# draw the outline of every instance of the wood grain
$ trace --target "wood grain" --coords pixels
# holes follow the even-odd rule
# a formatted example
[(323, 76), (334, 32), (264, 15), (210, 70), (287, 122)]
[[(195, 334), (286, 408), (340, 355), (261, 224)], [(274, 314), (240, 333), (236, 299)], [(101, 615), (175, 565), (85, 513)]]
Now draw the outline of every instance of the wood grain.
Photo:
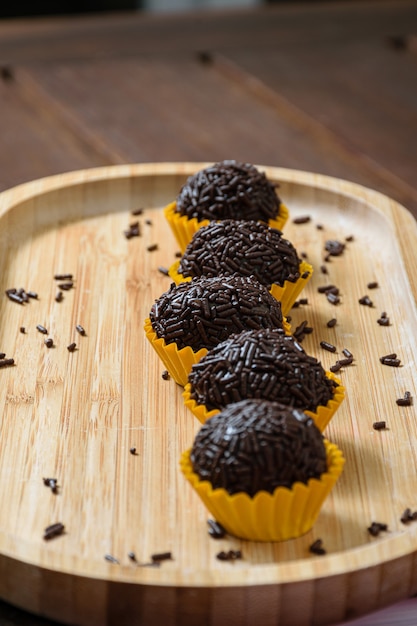
[[(326, 435), (343, 449), (347, 460), (344, 474), (325, 505), (313, 530), (302, 538), (280, 544), (260, 544), (228, 538), (216, 542), (207, 535), (205, 510), (178, 470), (179, 453), (189, 446), (199, 425), (183, 406), (180, 387), (161, 378), (162, 366), (144, 338), (142, 325), (152, 303), (170, 284), (158, 268), (172, 263), (177, 247), (159, 209), (175, 197), (186, 176), (202, 167), (199, 163), (117, 166), (64, 174), (24, 185), (0, 194), (0, 291), (19, 286), (39, 292), (39, 298), (22, 307), (3, 296), (0, 302), (0, 349), (15, 358), (16, 366), (1, 370), (0, 477), (0, 598), (50, 619), (76, 625), (211, 624), (325, 624), (373, 610), (416, 594), (417, 523), (403, 524), (399, 521), (405, 507), (416, 508), (415, 407), (398, 407), (394, 401), (408, 390), (415, 398), (415, 338), (409, 331), (416, 322), (415, 252), (417, 240), (415, 220), (400, 205), (376, 192), (338, 179), (277, 168), (264, 168), (268, 175), (281, 183), (280, 192), (293, 216), (309, 214), (312, 219), (304, 225), (289, 223), (284, 232), (300, 252), (306, 252), (316, 271), (305, 293), (309, 304), (293, 309), (293, 327), (306, 318), (315, 331), (302, 344), (328, 368), (346, 347), (356, 356), (354, 364), (340, 373), (347, 390), (346, 400), (326, 430)], [(352, 236), (342, 256), (327, 262), (328, 274), (321, 274), (325, 240)], [(76, 286), (57, 304), (55, 272), (74, 272)], [(155, 552), (171, 551), (173, 558), (158, 567), (140, 567), (127, 558), (131, 550), (142, 564)], [(335, 308), (316, 288), (328, 282), (341, 288), (342, 303)], [(66, 534), (47, 542), (42, 539), (44, 527), (59, 520), (65, 524)], [(229, 548), (242, 549), (243, 561), (232, 564), (217, 561), (216, 553)], [(141, 222), (142, 236), (128, 241), (122, 233), (134, 218)], [(390, 531), (373, 539), (366, 530), (373, 520), (387, 523)], [(382, 366), (378, 357), (396, 351), (401, 359), (401, 368)], [(319, 536), (327, 549), (325, 557), (312, 556), (307, 548)], [(43, 476), (56, 476), (61, 487), (55, 496), (42, 482)], [(36, 324), (46, 326), (56, 346), (48, 350)], [(323, 338), (338, 346), (336, 356), (319, 348)], [(382, 328), (376, 321), (383, 310), (390, 316), (391, 326)], [(380, 418), (387, 421), (387, 430), (376, 432), (371, 425)], [(367, 292), (375, 306), (361, 306), (357, 300)], [(76, 333), (75, 324), (82, 324), (88, 332), (84, 338)], [(144, 206), (144, 216), (135, 218), (129, 212)], [(337, 327), (328, 329), (325, 322), (337, 316)], [(367, 283), (378, 280), (379, 288), (368, 292)], [(65, 346), (76, 340), (77, 350), (71, 354)], [(105, 561), (106, 553), (116, 557), (118, 564)], [(156, 252), (146, 250), (154, 242), (160, 244)]]
[[(0, 79), (1, 120), (0, 189), (6, 189), (21, 182), (74, 169), (122, 163), (213, 160), (231, 158), (323, 173), (373, 187), (396, 199), (417, 215), (415, 128), (417, 121), (415, 90), (415, 56), (412, 45), (417, 26), (417, 7), (413, 0), (375, 2), (293, 3), (250, 10), (218, 10), (177, 15), (153, 15), (136, 13), (45, 18), (41, 20), (8, 20), (0, 23), (0, 66), (11, 71), (10, 77)], [(391, 44), (397, 39), (406, 43), (401, 50)]]

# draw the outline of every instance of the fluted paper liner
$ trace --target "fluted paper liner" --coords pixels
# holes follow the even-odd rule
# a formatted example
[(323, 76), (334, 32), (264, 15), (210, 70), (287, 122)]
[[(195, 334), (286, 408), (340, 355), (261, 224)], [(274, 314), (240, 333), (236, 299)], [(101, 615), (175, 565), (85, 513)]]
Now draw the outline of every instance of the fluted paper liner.
[(223, 488), (213, 489), (209, 481), (201, 481), (193, 470), (190, 458), (191, 449), (184, 452), (180, 460), (180, 467), (185, 477), (190, 483), (214, 518), (224, 527), (227, 532), (237, 537), (248, 540), (268, 542), (282, 541), (298, 537), (306, 533), (313, 527), (324, 501), (342, 473), (345, 460), (341, 451), (334, 443), (324, 440), (327, 462), (327, 471), (321, 475), (320, 479), (310, 479), (307, 484), (296, 482), (292, 488), (279, 487), (271, 494), (264, 491), (259, 492), (252, 497), (242, 492), (231, 495)]
[[(302, 260), (299, 266), (300, 277), (295, 282), (285, 281), (283, 285), (273, 284), (269, 290), (272, 296), (277, 300), (281, 302), (281, 307), (283, 315), (288, 315), (295, 302), (311, 277), (313, 272), (313, 266), (307, 262)], [(177, 271), (181, 260), (177, 260), (171, 265), (168, 271), (170, 277), (177, 285), (183, 282), (189, 282), (193, 278), (184, 276)]]
[(303, 290), (313, 274), (313, 266), (304, 260), (302, 260), (299, 266), (300, 277), (295, 282), (285, 281), (282, 287), (274, 283), (271, 287), (270, 292), (276, 300), (280, 301), (283, 315), (288, 315), (295, 302)]
[[(188, 376), (191, 370), (193, 364), (198, 363), (203, 356), (208, 352), (208, 348), (202, 348), (196, 352), (189, 346), (179, 349), (175, 342), (167, 344), (163, 338), (158, 338), (152, 327), (150, 318), (146, 318), (144, 325), (145, 335), (163, 362), (167, 370), (177, 383), (184, 387), (188, 381)], [(284, 316), (282, 325), (285, 335), (291, 335), (291, 326)]]
[(179, 350), (175, 343), (166, 344), (164, 338), (158, 338), (152, 327), (150, 318), (146, 318), (144, 325), (145, 334), (150, 343), (161, 359), (169, 373), (175, 381), (182, 386), (186, 385), (188, 378), (190, 372), (193, 364), (197, 363), (209, 351), (205, 348), (201, 348), (198, 352), (194, 352), (191, 347), (186, 347)]
[[(197, 218), (189, 218), (176, 212), (176, 201), (173, 201), (164, 208), (164, 215), (169, 224), (182, 253), (184, 252), (188, 244), (191, 240), (194, 234), (200, 228), (208, 224), (211, 220), (207, 220), (198, 221)], [(282, 230), (289, 217), (289, 210), (282, 202), (279, 207), (279, 214), (276, 219), (271, 219), (267, 222), (270, 227)]]
[[(345, 395), (345, 388), (337, 377), (331, 372), (326, 371), (325, 373), (328, 378), (335, 381), (337, 385), (334, 391), (333, 398), (325, 405), (318, 406), (316, 412), (304, 410), (305, 414), (311, 417), (319, 430), (323, 432), (344, 399)], [(187, 382), (184, 388), (183, 395), (185, 405), (202, 424), (208, 419), (214, 415), (220, 412), (220, 409), (213, 409), (208, 411), (205, 405), (197, 403), (191, 396), (191, 385)], [(279, 401), (279, 398), (275, 401)]]

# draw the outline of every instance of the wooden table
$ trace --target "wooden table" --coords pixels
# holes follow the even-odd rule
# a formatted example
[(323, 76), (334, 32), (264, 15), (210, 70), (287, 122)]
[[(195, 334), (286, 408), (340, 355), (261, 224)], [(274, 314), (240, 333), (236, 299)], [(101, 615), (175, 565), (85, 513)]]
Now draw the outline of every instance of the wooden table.
[[(417, 217), (417, 1), (394, 0), (390, 1), (271, 6), (255, 10), (201, 12), (176, 15), (117, 14), (96, 16), (10, 20), (0, 23), (0, 191), (32, 179), (71, 170), (122, 163), (177, 161), (213, 161), (230, 158), (256, 163), (312, 171), (347, 179), (376, 189), (399, 201)], [(417, 601), (412, 600), (350, 623), (360, 625), (417, 623)], [(1, 625), (46, 626), (53, 623), (0, 603)]]

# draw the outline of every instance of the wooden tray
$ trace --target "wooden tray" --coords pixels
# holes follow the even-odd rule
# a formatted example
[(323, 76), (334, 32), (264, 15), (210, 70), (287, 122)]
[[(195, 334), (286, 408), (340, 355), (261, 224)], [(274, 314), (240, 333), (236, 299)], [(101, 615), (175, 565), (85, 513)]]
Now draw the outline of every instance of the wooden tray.
[[(346, 452), (345, 472), (325, 505), (313, 530), (300, 539), (278, 544), (247, 543), (230, 537), (218, 541), (207, 536), (206, 511), (177, 468), (180, 452), (190, 446), (199, 424), (183, 407), (180, 387), (161, 378), (163, 367), (143, 336), (143, 322), (155, 298), (168, 288), (170, 280), (157, 269), (173, 263), (177, 246), (159, 208), (175, 198), (184, 179), (204, 163), (117, 166), (65, 174), (22, 185), (0, 195), (1, 350), (15, 359), (15, 367), (0, 369), (1, 436), (0, 441), (0, 597), (16, 605), (64, 623), (80, 625), (169, 625), (318, 624), (334, 622), (390, 604), (417, 592), (417, 521), (404, 524), (399, 520), (405, 508), (417, 509), (416, 407), (398, 407), (395, 401), (409, 391), (415, 397), (417, 223), (406, 210), (381, 194), (341, 180), (278, 168), (264, 168), (269, 177), (282, 183), (279, 192), (294, 217), (309, 215), (311, 220), (303, 225), (288, 224), (284, 233), (309, 259), (316, 271), (304, 294), (309, 303), (293, 310), (293, 328), (305, 319), (315, 330), (302, 344), (329, 368), (347, 347), (355, 357), (354, 364), (340, 372), (348, 396), (325, 433)], [(327, 263), (328, 275), (321, 273), (326, 239), (344, 240), (352, 235), (343, 254)], [(14, 286), (37, 291), (40, 298), (22, 306), (10, 301), (3, 291)], [(75, 285), (58, 304), (55, 300), (57, 271), (74, 273)], [(152, 553), (170, 551), (173, 558), (156, 567), (140, 567), (128, 558), (132, 550), (140, 563), (149, 562)], [(341, 304), (334, 306), (316, 288), (330, 282), (341, 289)], [(43, 538), (44, 528), (57, 521), (65, 524), (65, 534), (47, 542)], [(217, 560), (217, 552), (240, 548), (243, 559), (232, 563)], [(394, 351), (402, 361), (399, 369), (382, 365), (378, 358)], [(373, 520), (388, 524), (388, 531), (374, 538), (366, 530)], [(128, 240), (122, 232), (136, 219), (140, 221), (142, 235)], [(327, 555), (312, 556), (309, 545), (322, 537)], [(48, 350), (36, 324), (45, 325), (55, 344)], [(44, 476), (58, 478), (58, 495), (43, 484)], [(336, 356), (319, 347), (322, 339), (338, 346)], [(385, 310), (392, 324), (385, 328), (376, 322)], [(358, 300), (367, 293), (375, 306), (360, 306)], [(374, 421), (386, 420), (387, 430), (373, 430)], [(144, 215), (135, 219), (129, 212), (144, 206)], [(76, 323), (87, 329), (84, 338), (75, 331)], [(332, 316), (338, 318), (335, 329), (325, 325)], [(73, 340), (78, 344), (75, 353), (66, 349)], [(373, 280), (380, 286), (372, 291), (366, 285)], [(107, 562), (104, 555), (112, 555), (119, 563)]]

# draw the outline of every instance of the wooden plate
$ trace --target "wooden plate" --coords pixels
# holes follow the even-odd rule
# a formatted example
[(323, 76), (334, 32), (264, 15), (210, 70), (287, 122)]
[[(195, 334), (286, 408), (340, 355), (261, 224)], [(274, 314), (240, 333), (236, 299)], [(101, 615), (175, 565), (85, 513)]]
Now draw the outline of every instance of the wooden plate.
[[(311, 216), (307, 224), (288, 223), (284, 234), (305, 254), (316, 270), (304, 294), (309, 303), (293, 309), (293, 329), (305, 319), (314, 330), (302, 344), (328, 368), (349, 348), (356, 360), (339, 373), (348, 391), (346, 400), (325, 433), (345, 451), (345, 472), (324, 506), (314, 529), (303, 538), (279, 544), (248, 543), (229, 537), (216, 541), (207, 535), (206, 511), (177, 468), (180, 452), (190, 445), (200, 424), (184, 409), (180, 387), (161, 378), (163, 367), (143, 336), (143, 322), (154, 300), (169, 287), (169, 280), (158, 268), (173, 263), (177, 247), (160, 209), (175, 197), (186, 177), (205, 165), (189, 163), (119, 166), (69, 173), (25, 184), (0, 195), (1, 350), (15, 359), (15, 366), (0, 369), (1, 434), (0, 439), (0, 596), (8, 602), (64, 623), (80, 625), (139, 625), (302, 624), (335, 622), (389, 604), (417, 592), (417, 522), (401, 523), (404, 508), (417, 509), (416, 407), (399, 407), (395, 401), (409, 391), (415, 398), (417, 226), (410, 213), (384, 195), (347, 182), (313, 174), (266, 167), (267, 176), (281, 183), (279, 192), (293, 216)], [(343, 254), (325, 263), (329, 273), (322, 273), (325, 242), (331, 238), (347, 243)], [(40, 297), (23, 305), (10, 301), (3, 292), (14, 287), (37, 291)], [(57, 303), (55, 273), (73, 273), (75, 286)], [(326, 283), (340, 287), (341, 303), (335, 307), (316, 289)], [(44, 528), (58, 521), (65, 525), (65, 534), (45, 542)], [(232, 563), (216, 559), (217, 552), (240, 548), (243, 559)], [(173, 556), (158, 567), (144, 566), (154, 553), (168, 552)], [(382, 365), (379, 357), (395, 351), (402, 364), (397, 368)], [(309, 553), (309, 545), (320, 537), (328, 553), (319, 557)], [(141, 236), (127, 239), (123, 233), (135, 219), (141, 223)], [(374, 521), (388, 524), (388, 530), (373, 538), (366, 529)], [(57, 477), (59, 487), (57, 495), (42, 483), (45, 477)], [(55, 345), (47, 348), (37, 325), (45, 326)], [(322, 339), (337, 346), (337, 355), (320, 348)], [(376, 323), (384, 310), (391, 321), (387, 328)], [(386, 420), (386, 430), (374, 431), (373, 422)], [(357, 302), (365, 294), (374, 302), (372, 307)], [(144, 215), (134, 218), (129, 212), (144, 207)], [(75, 332), (77, 323), (86, 329), (86, 337)], [(329, 329), (326, 322), (335, 316), (338, 325)], [(71, 341), (78, 345), (74, 353), (66, 350)], [(370, 290), (367, 285), (375, 280), (380, 287)], [(127, 556), (133, 550), (137, 563)]]

